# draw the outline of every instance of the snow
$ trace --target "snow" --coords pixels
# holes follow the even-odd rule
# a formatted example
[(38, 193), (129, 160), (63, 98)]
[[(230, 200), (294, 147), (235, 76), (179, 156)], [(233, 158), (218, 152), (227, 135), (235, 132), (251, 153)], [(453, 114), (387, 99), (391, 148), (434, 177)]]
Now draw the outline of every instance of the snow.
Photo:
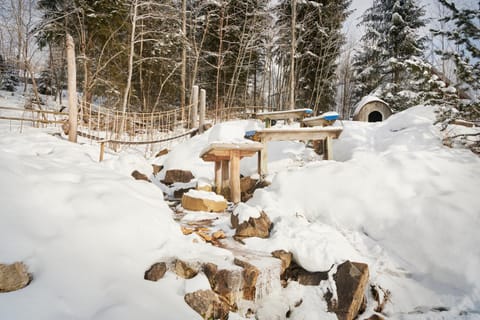
[[(434, 124), (435, 108), (420, 106), (393, 115), (384, 122), (374, 123), (343, 121), (343, 134), (333, 142), (334, 161), (325, 161), (300, 142), (272, 142), (268, 144), (271, 186), (257, 190), (249, 201), (236, 207), (235, 212), (243, 221), (264, 211), (274, 223), (269, 239), (252, 238), (244, 240), (243, 248), (267, 254), (276, 249), (290, 250), (299, 264), (310, 271), (325, 271), (346, 260), (369, 263), (371, 283), (392, 291), (391, 301), (384, 310), (388, 319), (480, 319), (480, 237), (478, 231), (480, 224), (480, 158), (466, 149), (449, 148), (442, 145), (443, 134)], [(242, 141), (245, 131), (263, 129), (260, 121), (244, 120), (223, 123), (173, 148), (162, 160), (165, 168), (151, 183), (134, 180), (129, 174), (135, 169), (148, 174), (155, 159), (147, 159), (133, 150), (109, 154), (104, 162), (98, 163), (98, 145), (72, 144), (57, 134), (58, 129), (37, 129), (24, 127), (21, 133), (11, 129), (9, 123), (0, 124), (0, 204), (0, 263), (25, 262), (34, 278), (29, 286), (16, 292), (0, 294), (0, 319), (201, 319), (183, 300), (184, 293), (209, 287), (208, 281), (202, 273), (189, 280), (179, 279), (171, 270), (158, 282), (144, 281), (143, 274), (153, 263), (178, 258), (186, 261), (207, 262), (232, 266), (232, 252), (199, 241), (196, 235), (184, 236), (165, 201), (159, 183), (166, 169), (189, 169), (203, 183), (213, 180), (213, 164), (200, 159), (199, 154), (209, 143)], [(304, 287), (294, 282), (258, 302), (257, 319), (284, 319), (286, 312), (291, 309), (290, 319), (336, 319), (328, 311), (322, 296), (332, 283), (327, 281), (316, 287)], [(241, 160), (241, 174), (250, 175), (256, 173), (256, 158), (252, 157)], [(370, 295), (365, 319), (373, 313), (374, 304)], [(240, 315), (232, 314), (230, 318), (245, 319)], [(446, 308), (445, 312), (434, 311), (438, 307)]]
[(214, 192), (211, 192), (199, 190), (190, 189), (186, 194), (188, 196), (192, 198), (200, 199), (204, 199), (218, 202), (225, 201), (224, 197), (220, 195), (215, 194)]
[(371, 102), (380, 102), (385, 104), (388, 105), (386, 102), (379, 98), (374, 96), (370, 96), (370, 95), (362, 98), (354, 107), (354, 111), (353, 116), (355, 116), (361, 111), (362, 107)]
[(237, 207), (235, 209), (233, 213), (234, 215), (238, 217), (238, 220), (240, 224), (244, 222), (249, 220), (251, 218), (258, 218), (262, 215), (258, 207), (253, 207), (247, 204), (243, 203), (239, 203)]

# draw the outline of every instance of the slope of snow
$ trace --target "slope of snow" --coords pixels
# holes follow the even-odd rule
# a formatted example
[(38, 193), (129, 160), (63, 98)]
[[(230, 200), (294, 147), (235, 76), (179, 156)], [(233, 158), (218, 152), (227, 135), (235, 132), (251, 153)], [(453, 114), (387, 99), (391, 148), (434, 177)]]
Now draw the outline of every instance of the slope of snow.
[[(275, 224), (270, 239), (245, 239), (246, 247), (258, 251), (289, 250), (304, 268), (314, 271), (327, 270), (346, 259), (369, 263), (371, 282), (391, 291), (391, 300), (385, 311), (390, 319), (480, 319), (480, 210), (480, 159), (468, 150), (446, 148), (441, 143), (441, 134), (433, 124), (433, 108), (417, 107), (395, 115), (381, 123), (343, 122), (344, 131), (338, 140), (334, 140), (334, 161), (324, 161), (301, 142), (269, 142), (269, 187), (257, 190), (252, 199), (238, 209), (249, 217), (263, 209)], [(218, 264), (230, 263), (233, 258), (226, 250), (195, 242), (195, 235), (184, 236), (175, 222), (159, 188), (154, 184), (133, 180), (129, 175), (135, 168), (146, 173), (151, 172), (150, 163), (139, 154), (132, 151), (109, 155), (104, 162), (98, 163), (98, 146), (72, 144), (46, 130), (24, 128), (22, 134), (10, 131), (8, 126), (0, 126), (0, 202), (0, 263), (24, 261), (35, 278), (28, 287), (16, 292), (0, 294), (0, 319), (201, 319), (183, 300), (184, 293), (207, 285), (206, 279), (180, 280), (170, 272), (159, 282), (143, 281), (143, 274), (152, 263), (176, 257), (198, 261), (213, 261)], [(201, 161), (198, 154), (212, 141), (240, 141), (245, 131), (261, 128), (261, 122), (237, 121), (220, 125), (175, 147), (161, 160), (166, 169), (188, 169), (201, 181), (213, 179), (213, 164)], [(303, 304), (291, 313), (291, 319), (324, 319), (328, 317), (323, 300), (324, 288), (290, 285), (284, 290), (261, 301), (258, 311), (259, 319), (282, 318), (289, 305), (305, 297)], [(250, 175), (256, 173), (256, 157), (241, 160), (241, 174)], [(434, 311), (437, 307), (448, 308), (445, 312)], [(375, 307), (370, 299), (369, 312)]]

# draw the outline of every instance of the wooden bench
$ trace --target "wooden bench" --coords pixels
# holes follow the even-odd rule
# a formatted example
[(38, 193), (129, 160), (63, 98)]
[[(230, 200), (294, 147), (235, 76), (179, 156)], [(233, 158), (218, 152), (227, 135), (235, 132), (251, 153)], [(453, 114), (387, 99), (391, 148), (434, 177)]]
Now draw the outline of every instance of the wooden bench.
[(303, 125), (307, 127), (323, 126), (322, 127), (333, 125), (333, 124), (339, 117), (338, 113), (334, 112), (326, 112), (319, 116), (314, 117), (310, 117), (302, 120)]
[(268, 112), (256, 113), (255, 118), (260, 120), (265, 121), (265, 126), (270, 129), (273, 120), (284, 120), (293, 119), (302, 121), (306, 117), (310, 116), (313, 112), (310, 108), (304, 108), (303, 109), (299, 109), (280, 111)]
[(340, 135), (343, 129), (340, 127), (314, 127), (312, 128), (294, 128), (280, 129), (270, 128), (256, 131), (253, 136), (253, 140), (261, 142), (264, 147), (259, 152), (258, 171), (261, 177), (262, 177), (268, 173), (267, 166), (268, 159), (267, 150), (267, 142), (272, 141), (281, 141), (302, 140), (306, 141), (311, 140), (325, 140), (324, 159), (329, 160), (333, 159), (332, 146), (332, 139), (337, 139)]
[(205, 161), (211, 161), (215, 162), (215, 190), (218, 195), (222, 192), (222, 188), (228, 185), (230, 186), (231, 201), (235, 203), (239, 203), (241, 198), (240, 181), (240, 159), (244, 157), (249, 157), (262, 150), (264, 146), (263, 144), (256, 142), (244, 143), (212, 143), (205, 149), (201, 152), (200, 157)]

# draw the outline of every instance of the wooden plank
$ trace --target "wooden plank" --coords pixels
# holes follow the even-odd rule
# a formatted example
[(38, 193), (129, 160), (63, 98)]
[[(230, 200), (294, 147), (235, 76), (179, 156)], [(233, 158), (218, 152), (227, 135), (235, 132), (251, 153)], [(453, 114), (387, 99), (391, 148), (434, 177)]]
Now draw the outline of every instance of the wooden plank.
[(339, 127), (329, 127), (327, 128), (309, 128), (287, 129), (266, 129), (257, 131), (256, 134), (260, 137), (261, 141), (265, 142), (269, 141), (300, 140), (319, 140), (324, 139), (328, 137), (333, 138), (338, 138), (341, 133), (343, 129)]
[(232, 151), (230, 162), (230, 183), (231, 195), (231, 199), (233, 203), (239, 203), (241, 199), (240, 180), (240, 155), (237, 149), (236, 151)]
[(221, 193), (222, 185), (222, 165), (221, 161), (215, 161), (215, 189), (217, 194)]
[(257, 168), (260, 178), (263, 179), (268, 172), (268, 168), (267, 163), (268, 161), (267, 146), (265, 142), (264, 147), (261, 151), (258, 152), (258, 168)]
[(307, 116), (312, 110), (307, 108), (302, 109), (288, 110), (283, 111), (267, 112), (262, 113), (258, 113), (255, 115), (256, 119), (263, 120), (269, 119), (272, 120), (285, 120), (290, 118), (301, 119)]

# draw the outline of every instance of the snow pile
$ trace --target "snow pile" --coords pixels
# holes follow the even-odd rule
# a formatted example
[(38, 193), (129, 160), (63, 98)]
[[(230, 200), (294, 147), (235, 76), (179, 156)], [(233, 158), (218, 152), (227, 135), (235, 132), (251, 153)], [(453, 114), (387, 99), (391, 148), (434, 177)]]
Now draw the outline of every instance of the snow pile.
[[(279, 249), (289, 250), (303, 267), (312, 271), (324, 271), (348, 259), (370, 264), (371, 282), (391, 291), (392, 302), (387, 304), (385, 311), (390, 319), (478, 319), (480, 312), (480, 238), (478, 231), (480, 224), (480, 159), (468, 150), (447, 148), (441, 144), (442, 135), (433, 124), (434, 108), (416, 107), (392, 116), (384, 122), (376, 123), (343, 122), (344, 130), (339, 139), (334, 141), (334, 161), (324, 161), (302, 142), (268, 142), (270, 187), (257, 190), (251, 200), (237, 206), (235, 212), (244, 220), (265, 211), (274, 224), (270, 239), (245, 239), (245, 248), (266, 253)], [(70, 143), (37, 129), (24, 130), (23, 134), (2, 131), (0, 126), (0, 164), (2, 209), (0, 213), (0, 262), (25, 261), (35, 278), (28, 288), (0, 296), (0, 319), (201, 319), (183, 300), (183, 295), (198, 288), (208, 288), (208, 282), (203, 276), (187, 281), (179, 279), (169, 271), (160, 282), (143, 281), (143, 273), (152, 263), (181, 255), (186, 260), (231, 264), (233, 257), (230, 252), (198, 242), (195, 235), (183, 236), (157, 185), (130, 178), (131, 169), (147, 170), (149, 163), (133, 152), (110, 155), (105, 162), (98, 163), (98, 147)], [(240, 141), (245, 131), (261, 128), (261, 122), (236, 121), (219, 125), (177, 146), (162, 159), (165, 169), (189, 169), (200, 181), (213, 180), (213, 163), (201, 161), (199, 154), (209, 143)], [(325, 314), (324, 287), (304, 287), (293, 283), (284, 290), (262, 300), (257, 314), (260, 319), (282, 318), (289, 307), (303, 297), (303, 303), (291, 313), (291, 319), (335, 318), (333, 314)], [(241, 160), (241, 174), (250, 175), (256, 172), (256, 157)], [(438, 313), (439, 307), (448, 311)]]

